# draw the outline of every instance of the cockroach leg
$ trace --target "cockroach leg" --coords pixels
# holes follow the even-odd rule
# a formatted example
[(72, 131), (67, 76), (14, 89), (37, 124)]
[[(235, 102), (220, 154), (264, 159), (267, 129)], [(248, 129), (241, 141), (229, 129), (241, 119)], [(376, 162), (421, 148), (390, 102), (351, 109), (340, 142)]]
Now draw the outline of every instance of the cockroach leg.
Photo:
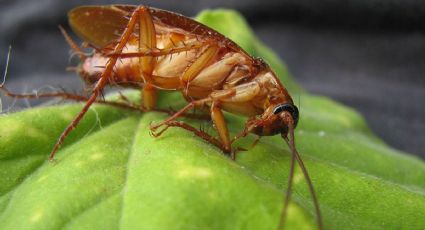
[(142, 89), (142, 102), (143, 100), (142, 106), (148, 110), (152, 110), (155, 107), (157, 99), (157, 91), (152, 83), (148, 82), (147, 82)]
[[(170, 117), (159, 123), (155, 125), (151, 125), (150, 128), (151, 132), (155, 133), (156, 129), (162, 126), (167, 126), (180, 116), (184, 114), (187, 111), (196, 107), (201, 107), (207, 104), (207, 103), (211, 103), (211, 110), (210, 108), (211, 117), (219, 134), (221, 140), (216, 143), (210, 142), (220, 148), (223, 152), (231, 154), (233, 160), (235, 155), (236, 154), (232, 154), (231, 142), (229, 137), (228, 130), (223, 114), (219, 106), (220, 99), (225, 99), (234, 96), (236, 90), (224, 90), (210, 95), (211, 96), (199, 100), (193, 101), (188, 104), (183, 108)], [(192, 127), (192, 129), (202, 132), (196, 129)], [(164, 132), (166, 130), (162, 130), (160, 133)], [(173, 126), (178, 126), (177, 124)]]
[(202, 53), (196, 59), (186, 70), (183, 74), (181, 78), (182, 84), (184, 84), (185, 88), (183, 92), (184, 95), (187, 95), (187, 90), (188, 92), (190, 82), (199, 75), (199, 74), (214, 58), (217, 54), (219, 50), (220, 49), (216, 46), (210, 46)]
[[(113, 69), (117, 61), (118, 57), (111, 57), (108, 62), (97, 83), (96, 84), (92, 94), (80, 112), (72, 122), (66, 128), (60, 136), (53, 148), (49, 156), (49, 160), (53, 159), (57, 151), (71, 131), (75, 128), (83, 117), (90, 107), (96, 100), (107, 83), (113, 71)], [(137, 22), (140, 10), (141, 11), (146, 7), (138, 7), (132, 14), (126, 27), (119, 41), (114, 50), (114, 53), (122, 53), (123, 49), (126, 45), (130, 37), (133, 33), (134, 28)]]
[[(152, 74), (156, 63), (156, 58), (149, 56), (140, 56), (139, 59), (139, 67), (143, 77), (145, 84), (142, 91), (143, 106), (149, 110), (155, 107), (157, 98), (157, 93), (155, 88), (153, 84)], [(139, 20), (139, 50), (151, 50), (157, 48), (156, 35), (155, 27), (149, 9), (145, 7), (141, 7), (138, 14)]]
[(150, 134), (155, 138), (160, 136), (170, 127), (177, 127), (182, 128), (192, 133), (215, 146), (225, 153), (230, 154), (230, 156), (232, 160), (236, 160), (236, 154), (241, 151), (247, 151), (246, 149), (239, 147), (234, 148), (236, 149), (230, 149), (229, 151), (229, 147), (224, 144), (218, 139), (210, 135), (206, 132), (201, 129), (197, 129), (194, 127), (182, 121), (174, 121), (174, 120), (164, 124), (165, 127), (159, 131), (158, 132), (154, 132), (151, 130)]
[[(191, 119), (198, 120), (210, 121), (211, 119), (210, 115), (208, 114), (198, 114), (194, 112), (188, 113), (187, 112), (180, 115), (183, 117)], [(171, 116), (175, 114), (175, 113), (179, 111), (177, 111), (171, 108), (167, 109), (158, 108), (154, 108), (149, 111), (161, 112), (162, 113), (166, 113)]]
[(89, 97), (82, 96), (80, 95), (63, 92), (42, 93), (25, 93), (19, 94), (10, 92), (4, 85), (0, 85), (0, 90), (4, 91), (4, 94), (9, 97), (19, 99), (32, 99), (49, 98), (58, 97), (66, 100), (83, 101), (87, 101)]
[(233, 160), (236, 160), (236, 154), (243, 151), (248, 151), (252, 149), (258, 144), (260, 139), (261, 139), (261, 136), (256, 136), (256, 138), (253, 142), (249, 148), (246, 148), (239, 146), (234, 149), (232, 153), (234, 156)]
[(128, 97), (121, 93), (123, 92), (119, 91), (118, 93), (119, 95), (119, 99), (130, 105), (131, 105), (138, 106), (132, 102)]
[(250, 148), (251, 150), (253, 148), (260, 142), (261, 136), (259, 136), (257, 135), (255, 139), (251, 145)]
[(167, 123), (166, 123), (164, 128), (158, 132), (151, 132), (152, 136), (157, 137), (158, 137), (164, 133), (169, 127), (179, 127), (191, 132), (197, 136), (214, 145), (220, 149), (224, 152), (225, 152), (226, 148), (217, 138), (213, 137), (206, 132), (202, 130), (196, 128), (182, 121), (171, 121)]
[[(240, 132), (240, 133), (233, 137), (232, 141), (231, 139), (231, 144), (232, 144), (239, 139), (246, 137), (248, 134), (252, 133), (252, 130), (255, 125), (251, 125), (253, 124), (249, 122), (247, 122), (245, 127), (243, 131)], [(256, 138), (252, 144), (251, 143), (250, 149), (254, 148), (258, 143), (261, 138), (261, 136), (257, 135), (256, 134)]]
[(187, 111), (197, 106), (201, 106), (208, 102), (212, 101), (211, 100), (210, 98), (206, 98), (201, 100), (193, 101), (191, 102), (177, 112), (172, 115), (172, 116), (157, 124), (153, 125), (150, 126), (150, 130), (153, 132), (154, 132), (160, 127), (167, 124), (186, 113), (186, 111)]
[(79, 57), (81, 61), (83, 61), (85, 60), (87, 56), (86, 55), (79, 46), (75, 43), (71, 37), (62, 26), (59, 26), (59, 28), (62, 34), (65, 38), (65, 39), (69, 45)]
[(222, 90), (222, 91), (215, 93), (210, 94), (210, 96), (203, 99), (195, 100), (197, 101), (192, 101), (184, 107), (170, 117), (159, 123), (155, 125), (151, 125), (150, 127), (151, 131), (154, 131), (161, 126), (166, 124), (172, 121), (186, 113), (186, 111), (187, 111), (196, 107), (201, 107), (207, 104), (216, 101), (216, 102), (222, 99), (228, 98), (235, 95), (235, 90)]
[(211, 117), (215, 127), (220, 137), (222, 144), (224, 148), (223, 152), (229, 153), (231, 150), (231, 142), (229, 137), (229, 133), (226, 121), (220, 107), (219, 106), (219, 102), (215, 101), (213, 101), (211, 105)]
[(243, 131), (238, 134), (231, 140), (231, 144), (232, 144), (239, 139), (247, 136), (250, 132), (246, 127)]
[[(33, 93), (19, 94), (10, 92), (4, 85), (0, 85), (0, 90), (4, 91), (4, 95), (12, 98), (21, 99), (30, 99), (53, 98), (60, 98), (64, 100), (69, 100), (79, 102), (87, 102), (89, 99), (89, 97), (81, 95), (64, 92), (39, 93)], [(153, 108), (148, 110), (142, 106), (133, 103), (124, 95), (120, 93), (120, 99), (124, 101), (124, 102), (109, 101), (96, 99), (95, 103), (100, 104), (112, 106), (117, 108), (131, 110), (141, 112), (153, 111), (156, 112), (165, 113), (171, 116), (175, 114), (178, 111), (171, 109)], [(197, 120), (210, 120), (210, 116), (207, 114), (203, 114), (185, 113), (180, 116), (187, 118)]]
[[(236, 154), (239, 152), (243, 151), (247, 151), (255, 147), (256, 145), (259, 141), (261, 137), (257, 135), (256, 139), (254, 141), (248, 149), (239, 146), (232, 150), (231, 155), (233, 160), (236, 160)], [(233, 138), (230, 142), (230, 146), (231, 145), (236, 141), (241, 138), (245, 137), (249, 134), (251, 130), (249, 127), (250, 126), (246, 126), (244, 130), (235, 136)]]
[[(220, 140), (212, 137), (204, 131), (197, 129), (183, 122), (174, 120), (182, 114), (183, 114), (188, 110), (193, 108), (196, 106), (201, 106), (208, 102), (207, 100), (203, 99), (204, 100), (194, 101), (190, 103), (183, 108), (172, 116), (160, 123), (156, 125), (151, 125), (151, 132), (154, 137), (158, 137), (170, 127), (170, 126), (183, 128), (194, 133), (194, 134), (211, 143), (219, 148), (224, 152), (230, 154), (232, 159), (234, 160), (236, 155), (236, 151), (241, 151), (246, 150), (242, 148), (238, 148), (233, 151), (231, 147), (231, 143), (227, 126), (224, 116), (219, 106), (219, 101), (217, 100), (212, 101), (211, 106), (211, 118), (217, 130), (220, 137)], [(165, 126), (165, 128), (158, 132), (154, 132), (161, 126)]]
[(237, 147), (232, 149), (230, 153), (231, 159), (235, 161), (238, 153), (240, 152), (247, 151), (249, 150), (247, 149), (239, 146)]
[(180, 47), (174, 47), (159, 49), (153, 49), (143, 50), (139, 52), (129, 52), (118, 54), (113, 52), (107, 53), (102, 52), (103, 55), (107, 57), (118, 57), (122, 59), (128, 58), (147, 57), (147, 56), (152, 57), (157, 57), (174, 54), (178, 53), (185, 52), (196, 49), (199, 49), (206, 46), (210, 46), (213, 42), (209, 40), (205, 40), (207, 41), (197, 41), (190, 43), (184, 45)]
[[(4, 91), (4, 95), (12, 98), (19, 99), (29, 99), (52, 98), (60, 98), (64, 100), (70, 100), (80, 102), (87, 102), (89, 99), (89, 97), (65, 92), (38, 93), (31, 93), (19, 94), (10, 92), (4, 85), (0, 85), (0, 90)], [(130, 103), (126, 103), (110, 101), (100, 100), (96, 99), (95, 103), (108, 105), (116, 107), (125, 109), (138, 111), (144, 112), (147, 111), (139, 106)], [(164, 112), (168, 114), (171, 112), (164, 110), (158, 110), (158, 112)]]

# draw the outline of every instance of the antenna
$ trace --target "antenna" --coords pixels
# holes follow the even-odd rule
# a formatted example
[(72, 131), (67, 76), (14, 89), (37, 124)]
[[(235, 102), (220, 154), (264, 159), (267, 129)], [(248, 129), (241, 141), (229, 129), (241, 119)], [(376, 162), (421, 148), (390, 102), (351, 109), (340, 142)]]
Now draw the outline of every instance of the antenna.
[(287, 209), (289, 204), (290, 197), (292, 190), (293, 181), (294, 173), (295, 159), (297, 161), (307, 182), (310, 193), (311, 194), (314, 206), (319, 230), (323, 230), (323, 222), (318, 201), (312, 182), (307, 170), (300, 156), (295, 147), (294, 128), (293, 121), (288, 123), (288, 131), (289, 137), (282, 135), (283, 139), (285, 140), (289, 147), (291, 151), (291, 163), (289, 176), (288, 181), (288, 188), (286, 192), (286, 196), (284, 200), (283, 209), (281, 215), (280, 221), (278, 226), (278, 230), (283, 229), (286, 216)]
[(3, 80), (0, 85), (0, 88), (2, 88), (5, 83), (7, 74), (8, 74), (9, 63), (10, 59), (12, 46), (10, 45), (9, 44), (8, 52), (6, 60), (5, 71), (4, 70)]

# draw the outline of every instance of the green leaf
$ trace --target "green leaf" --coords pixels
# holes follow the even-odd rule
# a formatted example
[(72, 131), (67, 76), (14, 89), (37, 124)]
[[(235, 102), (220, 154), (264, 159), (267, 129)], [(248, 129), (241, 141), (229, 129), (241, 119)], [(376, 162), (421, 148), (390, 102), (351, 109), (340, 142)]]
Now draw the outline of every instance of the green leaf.
[[(159, 138), (152, 138), (149, 133), (149, 123), (164, 120), (166, 115), (154, 112), (141, 114), (101, 105), (93, 105), (82, 121), (67, 139), (57, 155), (57, 163), (47, 162), (47, 156), (60, 134), (82, 107), (78, 104), (36, 108), (0, 117), (0, 225), (2, 229), (177, 229), (275, 229), (278, 223), (284, 190), (288, 176), (290, 153), (280, 137), (264, 137), (253, 149), (239, 154), (236, 162), (231, 160), (215, 147), (181, 129), (171, 128)], [(301, 117), (296, 133), (297, 147), (311, 175), (321, 207), (326, 229), (425, 229), (425, 165), (423, 161), (391, 149), (371, 133), (364, 121), (355, 111), (325, 98), (306, 94), (290, 77), (281, 61), (268, 49), (257, 40), (240, 15), (232, 10), (203, 11), (197, 19), (217, 29), (237, 42), (255, 56), (264, 57), (273, 67), (289, 90), (302, 98)], [(296, 229), (314, 229), (316, 225), (311, 200), (302, 173), (297, 169), (294, 180), (295, 186), (288, 216), (287, 226)], [(177, 93), (162, 93), (159, 106), (176, 108), (186, 103)], [(245, 118), (227, 114), (231, 131), (234, 135), (243, 128)], [(235, 144), (248, 148), (255, 138), (250, 136)], [(196, 126), (210, 127), (210, 123), (186, 120)], [(136, 91), (125, 93), (130, 97), (139, 98)]]

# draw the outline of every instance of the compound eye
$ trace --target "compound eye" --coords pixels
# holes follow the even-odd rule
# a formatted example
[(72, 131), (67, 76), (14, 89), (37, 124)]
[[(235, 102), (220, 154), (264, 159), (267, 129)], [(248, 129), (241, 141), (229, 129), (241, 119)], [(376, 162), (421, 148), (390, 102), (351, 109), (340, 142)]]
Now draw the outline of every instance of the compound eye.
[(289, 112), (294, 120), (295, 126), (297, 125), (299, 117), (299, 113), (298, 109), (295, 105), (289, 104), (280, 104), (276, 106), (273, 111), (273, 114), (278, 114), (284, 111), (285, 111)]

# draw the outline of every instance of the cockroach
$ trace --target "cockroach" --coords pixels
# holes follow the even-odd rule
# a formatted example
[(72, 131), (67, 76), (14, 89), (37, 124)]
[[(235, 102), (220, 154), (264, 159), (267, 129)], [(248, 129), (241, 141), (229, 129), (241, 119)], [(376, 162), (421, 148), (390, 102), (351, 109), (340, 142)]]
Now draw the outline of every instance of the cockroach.
[[(112, 5), (108, 6), (82, 6), (69, 11), (69, 22), (71, 27), (79, 37), (83, 39), (88, 46), (93, 48), (92, 54), (85, 54), (63, 29), (61, 29), (70, 46), (81, 59), (81, 63), (76, 69), (85, 82), (93, 87), (89, 98), (65, 93), (41, 94), (36, 97), (47, 97), (56, 96), (86, 102), (81, 111), (62, 133), (48, 157), (51, 161), (66, 137), (77, 125), (94, 102), (105, 102), (98, 99), (106, 85), (140, 88), (142, 96), (143, 111), (155, 109), (158, 90), (179, 90), (187, 101), (187, 105), (160, 123), (150, 125), (150, 131), (157, 138), (169, 127), (179, 127), (191, 132), (219, 148), (234, 159), (236, 150), (231, 148), (234, 141), (251, 133), (260, 136), (280, 135), (289, 146), (291, 153), (291, 161), (288, 185), (278, 228), (282, 229), (292, 189), (295, 161), (299, 165), (308, 184), (314, 205), (319, 230), (323, 228), (319, 205), (312, 183), (306, 168), (295, 147), (294, 130), (298, 122), (299, 112), (288, 92), (271, 68), (262, 59), (253, 57), (232, 41), (216, 31), (183, 15), (159, 9), (144, 6)], [(196, 107), (208, 107), (211, 119), (218, 134), (218, 138), (212, 137), (207, 133), (177, 119)], [(244, 130), (234, 137), (230, 138), (223, 111), (248, 117)], [(2, 86), (8, 96), (31, 98), (35, 95), (19, 95), (10, 93)]]

